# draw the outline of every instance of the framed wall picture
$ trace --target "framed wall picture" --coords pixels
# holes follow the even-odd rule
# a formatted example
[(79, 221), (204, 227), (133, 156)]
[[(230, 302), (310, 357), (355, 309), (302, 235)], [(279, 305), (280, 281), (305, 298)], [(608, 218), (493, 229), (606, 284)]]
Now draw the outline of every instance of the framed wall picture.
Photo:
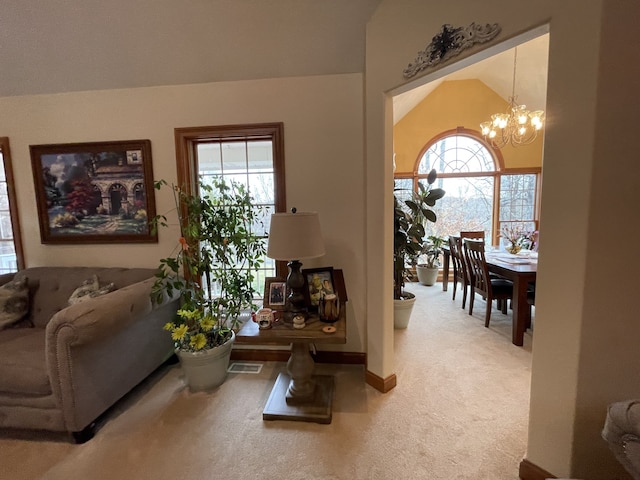
[(152, 234), (149, 222), (156, 214), (152, 171), (151, 144), (149, 140), (132, 140), (88, 143), (34, 145), (30, 146), (41, 239), (43, 244), (123, 243), (157, 243), (157, 234)]
[(263, 306), (275, 310), (283, 310), (286, 303), (287, 293), (286, 280), (278, 277), (267, 277), (265, 280), (265, 284)]
[(305, 281), (304, 290), (305, 297), (307, 301), (307, 305), (315, 309), (318, 307), (319, 301), (322, 295), (335, 293), (333, 274), (333, 267), (321, 267), (323, 268), (303, 269), (302, 272)]

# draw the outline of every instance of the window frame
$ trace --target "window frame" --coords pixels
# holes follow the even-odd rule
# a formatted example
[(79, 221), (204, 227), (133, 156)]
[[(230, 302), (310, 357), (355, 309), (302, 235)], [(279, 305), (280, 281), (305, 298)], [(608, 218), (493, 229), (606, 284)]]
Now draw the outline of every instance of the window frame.
[[(175, 128), (174, 132), (176, 151), (177, 173), (178, 185), (189, 194), (197, 193), (198, 179), (198, 172), (197, 159), (195, 153), (197, 144), (209, 141), (242, 140), (268, 140), (272, 142), (273, 150), (274, 188), (275, 212), (286, 212), (286, 204), (285, 162), (284, 151), (284, 124), (281, 122), (271, 123), (247, 124)], [(276, 277), (285, 278), (288, 270), (286, 262), (276, 260)]]
[(532, 174), (536, 175), (534, 217), (531, 221), (535, 224), (537, 229), (539, 225), (541, 184), (541, 167), (523, 168), (506, 168), (501, 150), (486, 142), (479, 131), (462, 127), (458, 127), (438, 134), (428, 140), (418, 154), (411, 173), (394, 174), (394, 179), (411, 179), (414, 191), (418, 192), (418, 181), (428, 178), (428, 172), (422, 174), (418, 173), (423, 156), (433, 145), (448, 137), (455, 136), (465, 136), (473, 139), (485, 147), (493, 158), (495, 169), (491, 171), (458, 173), (449, 173), (445, 174), (438, 172), (438, 178), (461, 178), (484, 177), (494, 177), (493, 193), (491, 242), (495, 245), (499, 238), (500, 228), (500, 202), (501, 180), (504, 175), (521, 175)]
[(0, 151), (2, 155), (3, 164), (7, 186), (9, 209), (17, 267), (19, 272), (25, 268), (24, 254), (22, 242), (21, 230), (17, 205), (17, 197), (15, 189), (15, 178), (13, 173), (10, 146), (8, 137), (0, 137)]

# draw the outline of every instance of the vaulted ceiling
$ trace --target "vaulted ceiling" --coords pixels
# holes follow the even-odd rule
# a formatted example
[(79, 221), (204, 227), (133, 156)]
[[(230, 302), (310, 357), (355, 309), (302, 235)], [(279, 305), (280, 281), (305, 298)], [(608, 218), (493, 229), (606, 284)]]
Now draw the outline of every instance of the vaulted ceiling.
[(15, 0), (2, 2), (0, 9), (0, 96), (7, 96), (239, 80), (364, 72), (366, 24), (381, 0), (68, 0)]
[[(394, 97), (394, 124), (398, 121), (419, 103), (444, 81), (451, 80), (479, 79), (507, 101), (512, 94), (513, 89), (514, 55), (514, 49), (510, 49), (441, 78)], [(515, 92), (518, 104), (525, 104), (531, 110), (544, 110), (546, 103), (546, 90), (547, 80), (549, 35), (546, 34), (517, 46)]]
[[(182, 0), (178, 2), (174, 0), (22, 0), (3, 3), (0, 15), (0, 96), (9, 96), (239, 80), (364, 72), (366, 23), (382, 0)], [(478, 78), (506, 99), (511, 95), (514, 51), (510, 50), (396, 97), (394, 101), (394, 116), (399, 119), (444, 80)], [(519, 47), (516, 92), (520, 102), (536, 108), (545, 108), (548, 39), (546, 35)], [(417, 44), (416, 52), (425, 46)]]

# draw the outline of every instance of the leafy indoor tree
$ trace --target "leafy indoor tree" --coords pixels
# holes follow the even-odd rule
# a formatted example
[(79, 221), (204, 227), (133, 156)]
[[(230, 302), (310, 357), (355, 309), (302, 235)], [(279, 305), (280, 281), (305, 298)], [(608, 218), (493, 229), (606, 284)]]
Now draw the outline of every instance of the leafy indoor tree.
[(425, 222), (436, 222), (437, 217), (432, 208), (445, 194), (445, 190), (432, 187), (437, 178), (437, 174), (434, 168), (428, 175), (426, 185), (422, 182), (418, 182), (419, 192), (412, 192), (411, 198), (403, 202), (394, 194), (394, 257), (393, 261), (394, 283), (394, 299), (399, 300), (404, 297), (403, 287), (407, 273), (407, 259), (416, 257), (422, 252), (425, 234)]
[[(175, 290), (180, 291), (182, 304), (175, 322), (168, 324), (165, 328), (170, 331), (176, 347), (188, 351), (197, 351), (221, 345), (231, 338), (231, 331), (238, 326), (241, 313), (246, 309), (254, 308), (254, 273), (261, 265), (266, 252), (264, 240), (254, 232), (253, 228), (260, 223), (260, 208), (253, 205), (253, 199), (243, 184), (214, 177), (209, 182), (200, 181), (198, 195), (190, 194), (171, 184), (181, 234), (175, 251), (171, 256), (160, 260), (160, 270), (152, 290), (153, 302), (161, 303), (166, 292), (170, 297)], [(169, 226), (166, 215), (158, 215), (152, 221), (153, 229)], [(155, 183), (156, 190), (169, 185), (162, 180)]]

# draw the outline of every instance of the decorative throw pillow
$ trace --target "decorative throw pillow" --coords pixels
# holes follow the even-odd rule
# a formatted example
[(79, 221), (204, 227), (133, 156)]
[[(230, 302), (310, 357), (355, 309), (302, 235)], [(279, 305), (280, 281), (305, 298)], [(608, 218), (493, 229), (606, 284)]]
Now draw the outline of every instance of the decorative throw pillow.
[(28, 313), (29, 307), (29, 297), (28, 280), (26, 276), (19, 280), (13, 280), (1, 286), (0, 287), (0, 330), (10, 326), (20, 321)]
[(75, 289), (68, 301), (69, 305), (73, 305), (106, 294), (115, 290), (115, 285), (112, 283), (100, 287), (98, 276), (93, 274), (93, 277), (83, 282), (82, 285)]

